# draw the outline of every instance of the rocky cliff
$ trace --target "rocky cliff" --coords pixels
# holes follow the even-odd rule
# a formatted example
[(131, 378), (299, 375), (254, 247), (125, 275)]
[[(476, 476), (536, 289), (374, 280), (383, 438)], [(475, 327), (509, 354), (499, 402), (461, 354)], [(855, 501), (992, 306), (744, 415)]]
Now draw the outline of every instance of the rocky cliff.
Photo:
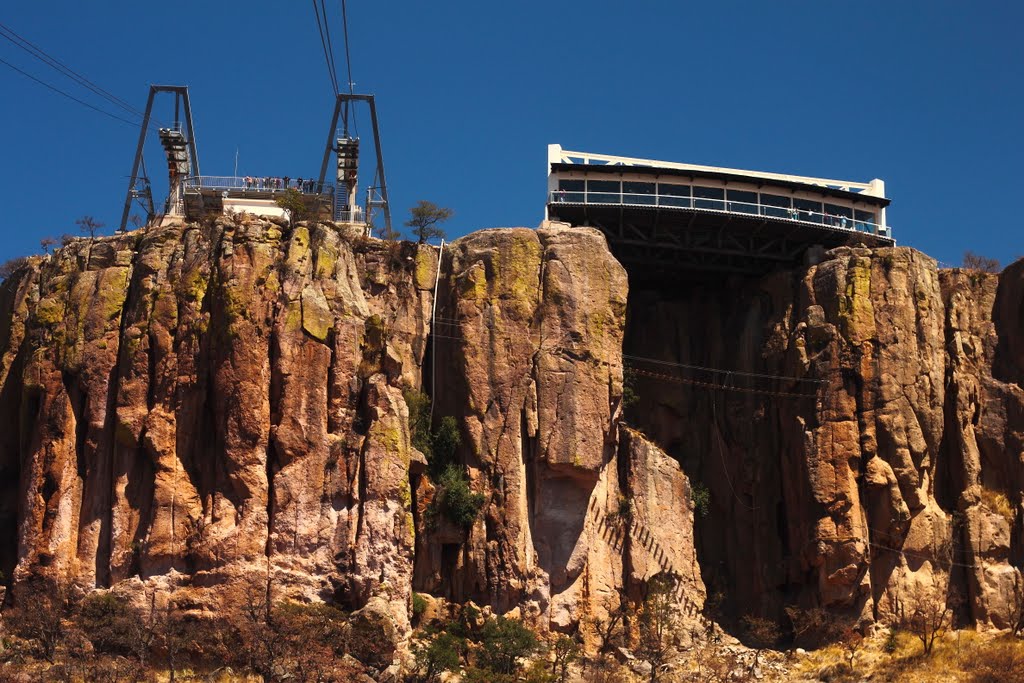
[(1021, 493), (1024, 481), (1024, 393), (1021, 389), (1020, 335), (1024, 325), (1024, 262), (1015, 263), (1000, 276), (957, 270), (938, 272), (934, 261), (908, 248), (839, 248), (818, 265), (762, 278), (630, 293), (626, 356), (635, 360), (640, 402), (636, 420), (651, 438), (682, 464), (690, 480), (710, 489), (710, 514), (697, 518), (698, 555), (708, 589), (722, 595), (734, 616), (750, 610), (777, 617), (785, 605), (825, 606), (871, 620), (889, 620), (905, 601), (923, 591), (937, 601), (954, 592), (963, 598), (961, 620), (1006, 627), (1010, 598), (1022, 559)]
[[(786, 605), (823, 606), (870, 621), (887, 619), (919, 588), (965, 595), (961, 619), (1002, 627), (1024, 552), (1021, 506), (1024, 464), (1024, 262), (997, 275), (936, 270), (934, 261), (910, 249), (838, 248), (817, 265), (759, 278), (635, 288), (596, 230), (559, 228), (484, 230), (437, 248), (365, 239), (328, 225), (285, 226), (243, 217), (75, 242), (7, 279), (0, 288), (0, 566), (15, 587), (38, 575), (90, 588), (126, 585), (166, 592), (187, 591), (193, 609), (215, 609), (219, 590), (257, 574), (294, 598), (335, 600), (352, 609), (383, 600), (400, 633), (407, 631), (413, 590), (517, 612), (545, 628), (587, 631), (661, 572), (679, 577), (675, 596), (690, 619), (698, 619), (709, 592), (725, 617), (751, 613), (778, 616)], [(433, 417), (453, 416), (462, 439), (456, 455), (484, 506), (468, 528), (428, 519), (437, 488), (412, 440), (406, 395), (422, 389), (434, 397)]]

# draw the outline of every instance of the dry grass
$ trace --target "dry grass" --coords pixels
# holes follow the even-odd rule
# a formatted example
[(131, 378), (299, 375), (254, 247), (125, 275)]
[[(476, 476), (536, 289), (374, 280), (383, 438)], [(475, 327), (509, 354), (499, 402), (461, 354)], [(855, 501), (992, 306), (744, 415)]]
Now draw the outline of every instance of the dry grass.
[(982, 486), (981, 493), (981, 498), (982, 504), (992, 512), (1001, 515), (1012, 525), (1014, 518), (1014, 511), (1012, 506), (1006, 495), (999, 491)]
[(952, 631), (936, 643), (932, 656), (924, 657), (922, 643), (909, 633), (898, 632), (892, 640), (892, 653), (886, 651), (887, 632), (883, 631), (871, 638), (857, 654), (853, 672), (849, 669), (845, 649), (835, 644), (810, 653), (793, 670), (801, 679), (834, 682), (869, 680), (908, 683), (1024, 683), (1024, 640), (1004, 636), (980, 634), (972, 631)]

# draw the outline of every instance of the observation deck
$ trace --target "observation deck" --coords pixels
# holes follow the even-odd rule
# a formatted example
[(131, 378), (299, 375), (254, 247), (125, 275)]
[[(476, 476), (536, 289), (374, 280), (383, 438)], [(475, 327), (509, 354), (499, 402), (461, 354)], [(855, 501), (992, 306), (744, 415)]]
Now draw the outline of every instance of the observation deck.
[[(192, 176), (184, 179), (184, 195), (186, 216), (196, 217), (212, 213), (221, 213), (233, 211), (253, 213), (257, 215), (284, 216), (284, 210), (277, 205), (277, 199), (290, 189), (298, 191), (302, 201), (311, 216), (327, 219), (332, 217), (335, 190), (333, 185), (304, 178), (299, 186), (299, 179), (276, 177)], [(342, 222), (361, 222), (361, 212), (357, 206), (342, 216)]]
[(894, 241), (884, 213), (891, 200), (884, 197), (884, 183), (877, 179), (865, 183), (565, 151), (558, 145), (549, 145), (547, 219), (596, 228), (604, 233), (614, 254), (634, 275), (655, 278), (704, 271), (758, 274), (800, 263), (807, 250), (813, 247), (831, 248), (843, 245), (890, 246)]

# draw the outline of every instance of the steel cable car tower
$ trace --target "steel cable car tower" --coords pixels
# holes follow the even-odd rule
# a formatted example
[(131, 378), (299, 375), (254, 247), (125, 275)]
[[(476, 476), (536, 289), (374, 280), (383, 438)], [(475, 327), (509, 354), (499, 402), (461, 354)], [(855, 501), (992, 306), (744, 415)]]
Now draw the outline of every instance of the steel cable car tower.
[[(334, 216), (336, 222), (365, 224), (367, 236), (372, 229), (375, 210), (383, 213), (385, 233), (392, 234), (391, 216), (384, 163), (374, 96), (354, 93), (348, 35), (346, 1), (341, 1), (348, 86), (348, 93), (339, 90), (325, 6), (321, 0), (312, 0), (332, 88), (336, 99), (318, 181), (318, 188), (324, 185), (332, 151), (336, 154), (336, 186)], [(360, 102), (367, 103), (371, 120), (376, 158), (376, 168), (371, 182), (366, 188), (365, 202), (361, 209), (358, 203), (359, 135), (350, 135), (350, 123), (354, 129), (354, 105)], [(339, 117), (342, 123), (340, 134), (338, 129)]]
[[(169, 127), (158, 128), (158, 136), (166, 154), (169, 177), (169, 187), (165, 210), (167, 215), (184, 215), (184, 190), (186, 177), (200, 177), (199, 164), (187, 86), (151, 85), (142, 123), (119, 230), (125, 232), (133, 200), (138, 201), (147, 215), (147, 225), (155, 216), (151, 185), (145, 166), (143, 154), (156, 94), (163, 92), (174, 94), (175, 99), (173, 124)], [(184, 127), (179, 117), (183, 110), (184, 116)]]

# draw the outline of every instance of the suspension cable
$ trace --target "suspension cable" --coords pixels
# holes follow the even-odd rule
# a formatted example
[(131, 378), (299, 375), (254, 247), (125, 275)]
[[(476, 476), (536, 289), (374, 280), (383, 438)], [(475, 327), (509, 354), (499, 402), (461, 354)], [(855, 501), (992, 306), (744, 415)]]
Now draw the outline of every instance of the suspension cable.
[(319, 0), (321, 13), (323, 21), (324, 33), (326, 37), (328, 54), (329, 52), (334, 87), (336, 91), (339, 89), (336, 64), (335, 55), (330, 30), (330, 25), (328, 19), (324, 0)]
[(740, 371), (736, 370), (728, 370), (662, 360), (626, 354), (623, 354), (623, 359), (651, 363), (685, 369), (725, 374), (764, 379), (821, 384), (823, 380), (811, 378), (806, 378)]
[[(346, 0), (341, 0), (341, 4), (343, 28), (343, 35), (344, 41), (348, 91), (350, 95), (354, 93), (352, 75), (349, 43), (347, 23), (347, 5)], [(347, 138), (349, 126), (350, 120), (350, 102), (346, 99), (344, 111), (344, 133)], [(355, 121), (351, 121), (357, 138), (358, 136), (358, 130)]]
[(77, 82), (99, 96), (130, 114), (141, 118), (143, 113), (120, 98), (99, 86), (61, 61), (52, 56), (5, 25), (0, 22), (0, 36), (34, 57), (71, 79)]
[(104, 115), (116, 120), (127, 124), (133, 127), (139, 125), (137, 121), (131, 121), (122, 117), (95, 106), (76, 97), (32, 75), (27, 72), (0, 58), (0, 62), (15, 71), (45, 87), (75, 102)]
[(343, 27), (343, 32), (344, 42), (349, 94), (354, 94), (353, 87), (351, 63), (347, 22), (347, 17), (346, 0), (341, 0)]
[(316, 21), (326, 63), (330, 82), (332, 87), (332, 96), (337, 96), (338, 88), (337, 80), (334, 68), (333, 58), (333, 54), (328, 51), (328, 45), (324, 33), (324, 25), (326, 22), (326, 16), (324, 16), (324, 22), (321, 21), (320, 8), (318, 4), (318, 0), (312, 0)]

